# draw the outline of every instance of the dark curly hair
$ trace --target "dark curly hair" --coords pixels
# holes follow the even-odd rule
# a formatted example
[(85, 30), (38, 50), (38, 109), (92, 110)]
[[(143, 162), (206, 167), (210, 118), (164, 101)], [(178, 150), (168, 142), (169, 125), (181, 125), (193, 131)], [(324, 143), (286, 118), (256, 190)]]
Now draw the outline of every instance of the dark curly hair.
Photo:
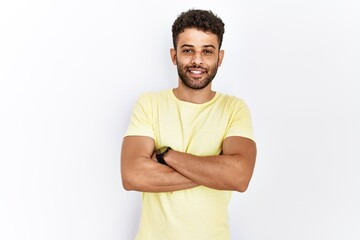
[(177, 45), (178, 35), (183, 32), (186, 28), (196, 28), (203, 31), (208, 31), (212, 33), (217, 35), (219, 43), (219, 50), (222, 44), (223, 35), (225, 31), (224, 27), (225, 25), (221, 19), (210, 10), (191, 9), (181, 13), (174, 22), (172, 26), (172, 31), (173, 43), (175, 50)]

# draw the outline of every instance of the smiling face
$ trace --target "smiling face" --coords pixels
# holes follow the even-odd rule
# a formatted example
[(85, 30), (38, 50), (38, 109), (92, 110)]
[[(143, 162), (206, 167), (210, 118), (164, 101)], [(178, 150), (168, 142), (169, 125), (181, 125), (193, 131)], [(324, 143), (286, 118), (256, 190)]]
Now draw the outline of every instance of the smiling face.
[(179, 34), (176, 49), (171, 49), (171, 55), (173, 63), (177, 66), (178, 74), (181, 81), (186, 87), (193, 89), (202, 89), (208, 86), (214, 78), (217, 72), (218, 67), (220, 66), (223, 58), (224, 52), (219, 50), (219, 44), (217, 35), (192, 28), (188, 28)]

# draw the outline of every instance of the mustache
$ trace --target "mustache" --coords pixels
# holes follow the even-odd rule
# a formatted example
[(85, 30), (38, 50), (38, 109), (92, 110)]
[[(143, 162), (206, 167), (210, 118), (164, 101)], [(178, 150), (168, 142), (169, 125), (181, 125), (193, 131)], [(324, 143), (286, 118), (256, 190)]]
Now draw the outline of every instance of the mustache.
[(192, 64), (185, 67), (188, 69), (189, 68), (196, 68), (206, 70), (208, 69), (200, 65), (194, 64)]

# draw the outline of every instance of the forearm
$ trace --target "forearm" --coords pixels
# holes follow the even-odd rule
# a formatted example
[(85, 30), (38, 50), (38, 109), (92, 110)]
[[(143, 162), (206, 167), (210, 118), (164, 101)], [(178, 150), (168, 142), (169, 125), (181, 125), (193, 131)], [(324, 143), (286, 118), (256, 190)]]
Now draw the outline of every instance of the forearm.
[(253, 166), (249, 160), (240, 155), (229, 155), (207, 156), (197, 156), (190, 154), (174, 151), (170, 151), (166, 158), (167, 163), (178, 172), (197, 183), (212, 188), (222, 190), (234, 190), (242, 192), (246, 190), (252, 175)]
[(198, 186), (197, 183), (184, 176), (170, 167), (165, 165), (160, 164), (154, 161), (149, 158), (144, 157), (140, 157), (132, 160), (133, 164), (122, 171), (123, 185), (126, 190), (132, 190), (144, 192), (169, 192), (187, 189), (192, 188)]

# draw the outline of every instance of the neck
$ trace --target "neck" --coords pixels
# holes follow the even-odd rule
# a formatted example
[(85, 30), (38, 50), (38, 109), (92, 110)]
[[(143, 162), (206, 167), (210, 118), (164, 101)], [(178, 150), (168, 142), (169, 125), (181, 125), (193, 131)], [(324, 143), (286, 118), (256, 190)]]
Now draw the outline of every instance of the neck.
[(214, 97), (216, 93), (211, 89), (211, 82), (209, 85), (202, 89), (192, 89), (186, 86), (179, 79), (179, 84), (177, 88), (173, 89), (174, 94), (179, 100), (197, 104), (201, 104), (209, 101)]

